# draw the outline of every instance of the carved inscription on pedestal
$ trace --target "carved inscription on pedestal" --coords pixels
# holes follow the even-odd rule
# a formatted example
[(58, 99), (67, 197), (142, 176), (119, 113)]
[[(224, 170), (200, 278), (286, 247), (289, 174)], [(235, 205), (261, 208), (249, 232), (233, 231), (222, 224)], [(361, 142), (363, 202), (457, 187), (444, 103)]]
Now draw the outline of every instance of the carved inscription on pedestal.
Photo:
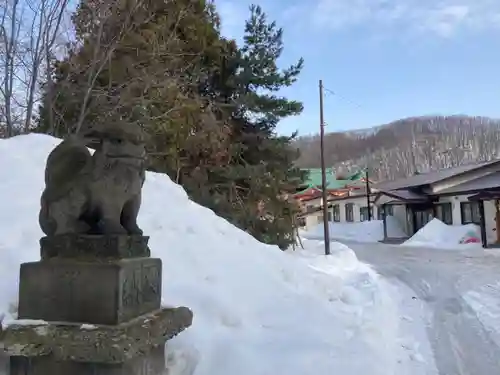
[(146, 261), (134, 264), (125, 270), (123, 278), (121, 304), (123, 313), (127, 315), (133, 311), (144, 314), (144, 310), (148, 311), (148, 308), (159, 308), (161, 297), (161, 261), (151, 258)]
[(145, 303), (150, 303), (155, 301), (160, 296), (161, 290), (161, 270), (156, 264), (155, 266), (143, 268), (144, 276), (142, 289), (143, 293), (143, 298)]

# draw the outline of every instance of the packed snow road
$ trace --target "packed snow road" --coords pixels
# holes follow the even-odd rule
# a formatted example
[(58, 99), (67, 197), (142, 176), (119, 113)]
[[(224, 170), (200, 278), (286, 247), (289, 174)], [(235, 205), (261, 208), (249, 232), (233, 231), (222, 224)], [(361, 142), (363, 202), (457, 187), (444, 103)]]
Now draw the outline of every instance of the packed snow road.
[[(473, 310), (463, 297), (468, 292), (496, 284), (500, 281), (500, 256), (480, 250), (455, 252), (443, 250), (416, 248), (378, 244), (364, 244), (348, 243), (360, 260), (370, 264), (382, 275), (396, 282), (403, 282), (415, 292), (414, 298), (418, 298), (426, 302), (433, 316), (427, 329), (439, 375), (493, 375), (500, 374), (500, 350), (498, 337), (499, 333), (487, 328), (478, 317), (477, 310)], [(500, 299), (495, 304), (500, 305)]]

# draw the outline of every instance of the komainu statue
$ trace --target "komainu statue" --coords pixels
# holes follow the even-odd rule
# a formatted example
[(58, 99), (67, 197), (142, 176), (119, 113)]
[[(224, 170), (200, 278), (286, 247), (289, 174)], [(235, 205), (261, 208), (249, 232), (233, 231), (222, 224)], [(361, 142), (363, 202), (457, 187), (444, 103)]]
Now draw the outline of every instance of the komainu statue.
[[(61, 142), (48, 156), (45, 172), (45, 188), (42, 194), (39, 221), (41, 228), (47, 236), (66, 234), (107, 234), (142, 235), (142, 230), (138, 227), (137, 218), (141, 202), (141, 192), (145, 177), (145, 143), (141, 129), (124, 127), (112, 127), (99, 129), (80, 135), (72, 135)], [(92, 155), (87, 146), (95, 145), (96, 150)]]

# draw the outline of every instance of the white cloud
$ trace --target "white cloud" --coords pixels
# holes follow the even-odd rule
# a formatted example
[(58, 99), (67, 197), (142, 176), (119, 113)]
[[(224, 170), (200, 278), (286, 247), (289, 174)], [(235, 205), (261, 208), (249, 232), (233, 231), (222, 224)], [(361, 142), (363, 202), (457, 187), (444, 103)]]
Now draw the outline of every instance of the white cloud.
[(362, 26), (397, 28), (399, 31), (420, 32), (429, 32), (442, 37), (452, 37), (458, 30), (475, 31), (494, 29), (500, 29), (500, 0), (495, 0), (317, 0), (317, 4), (313, 11), (312, 20), (316, 25), (335, 29)]
[(463, 5), (450, 5), (448, 6), (444, 6), (438, 9), (429, 10), (424, 16), (422, 20), (423, 24), (423, 28), (432, 31), (441, 36), (446, 37), (452, 36), (457, 28), (464, 25), (468, 21), (468, 17), (471, 13), (470, 7)]

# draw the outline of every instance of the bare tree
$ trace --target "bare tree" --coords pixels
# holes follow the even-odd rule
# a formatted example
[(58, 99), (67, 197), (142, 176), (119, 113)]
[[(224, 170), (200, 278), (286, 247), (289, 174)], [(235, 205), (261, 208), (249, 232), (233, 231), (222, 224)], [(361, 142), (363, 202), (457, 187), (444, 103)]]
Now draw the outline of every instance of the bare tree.
[[(476, 161), (485, 161), (500, 157), (500, 121), (483, 117), (457, 116), (425, 116), (421, 117), (404, 119), (363, 132), (331, 133), (326, 136), (327, 162), (338, 170), (342, 170), (347, 165), (350, 169), (366, 165), (374, 166), (379, 165), (379, 170), (374, 169), (374, 179), (385, 180), (407, 176), (413, 173), (452, 167)], [(304, 167), (319, 167), (317, 140), (315, 136), (303, 137), (296, 142), (302, 154), (297, 164)]]
[[(123, 124), (153, 122), (159, 120), (167, 120), (178, 111), (188, 106), (191, 99), (186, 91), (192, 83), (183, 76), (185, 71), (191, 68), (197, 60), (196, 54), (190, 56), (192, 63), (188, 63), (184, 53), (178, 50), (179, 43), (178, 26), (190, 12), (189, 3), (176, 12), (171, 12), (171, 16), (165, 28), (167, 33), (150, 42), (155, 44), (153, 48), (141, 48), (130, 43), (130, 36), (139, 29), (146, 27), (158, 14), (152, 10), (144, 11), (147, 7), (144, 0), (129, 2), (116, 1), (98, 2), (86, 9), (94, 30), (86, 36), (86, 44), (79, 47), (82, 54), (90, 56), (83, 66), (80, 58), (69, 70), (84, 79), (79, 84), (80, 93), (77, 118), (70, 132), (79, 133), (84, 126), (88, 126), (89, 115), (99, 112), (97, 122), (108, 121), (118, 121)], [(153, 104), (159, 96), (172, 98), (171, 103), (156, 111)], [(135, 50), (136, 54), (133, 59), (125, 56), (128, 50)], [(169, 1), (164, 3), (175, 7), (176, 1)], [(115, 61), (120, 61), (120, 67), (112, 65)], [(196, 102), (195, 107), (202, 108), (203, 104)], [(123, 56), (123, 60), (117, 59), (117, 54)], [(120, 79), (122, 75), (127, 76), (126, 80)], [(106, 84), (101, 83), (104, 75)], [(69, 58), (69, 64), (74, 62)], [(123, 9), (124, 3), (127, 8)]]
[(1, 85), (1, 93), (4, 99), (1, 107), (3, 120), (7, 130), (7, 136), (12, 136), (15, 120), (12, 111), (12, 106), (14, 99), (14, 78), (18, 71), (17, 62), (17, 58), (18, 41), (21, 29), (21, 22), (18, 21), (20, 11), (19, 0), (3, 0), (1, 13), (0, 36), (2, 43), (0, 53), (0, 57), (3, 67), (3, 75)]
[(17, 131), (27, 132), (31, 129), (33, 116), (40, 97), (41, 81), (46, 80), (50, 70), (51, 59), (57, 54), (57, 48), (61, 31), (61, 25), (67, 12), (69, 0), (0, 0), (0, 63), (2, 67), (2, 76), (0, 84), (0, 124), (6, 127), (7, 136), (12, 136)]

